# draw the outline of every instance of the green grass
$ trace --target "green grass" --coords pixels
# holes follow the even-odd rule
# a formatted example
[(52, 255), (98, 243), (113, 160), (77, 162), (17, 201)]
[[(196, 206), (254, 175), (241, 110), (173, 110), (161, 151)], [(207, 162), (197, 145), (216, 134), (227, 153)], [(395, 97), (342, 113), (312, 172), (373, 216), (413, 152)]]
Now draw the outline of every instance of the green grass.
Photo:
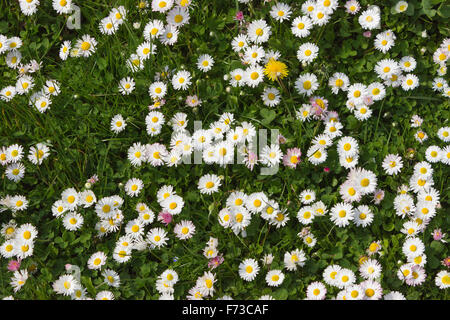
[[(384, 268), (381, 283), (385, 293), (397, 289), (409, 299), (447, 299), (446, 291), (435, 287), (434, 276), (444, 268), (440, 263), (448, 254), (448, 247), (432, 240), (430, 233), (436, 228), (448, 231), (449, 215), (448, 165), (433, 163), (435, 187), (440, 193), (441, 208), (420, 238), (425, 242), (427, 259), (425, 284), (418, 287), (409, 287), (397, 278), (398, 261), (407, 262), (401, 251), (404, 235), (399, 232), (404, 221), (395, 215), (392, 202), (399, 186), (408, 182), (416, 162), (424, 160), (424, 151), (430, 145), (446, 146), (436, 135), (437, 129), (448, 124), (450, 116), (448, 99), (431, 90), (437, 67), (432, 61), (432, 54), (442, 41), (450, 36), (444, 1), (407, 1), (415, 8), (406, 14), (391, 14), (395, 1), (382, 6), (382, 31), (391, 28), (397, 37), (395, 47), (385, 54), (373, 49), (374, 31), (371, 39), (364, 38), (356, 16), (348, 15), (341, 6), (324, 27), (315, 27), (311, 37), (299, 39), (292, 35), (289, 23), (278, 24), (269, 17), (270, 4), (263, 6), (259, 0), (247, 7), (234, 1), (197, 0), (188, 25), (182, 27), (177, 44), (169, 48), (158, 43), (157, 54), (145, 62), (145, 70), (131, 75), (124, 62), (143, 40), (142, 31), (148, 20), (164, 16), (153, 12), (142, 13), (136, 7), (136, 1), (74, 1), (82, 10), (81, 30), (65, 29), (66, 18), (55, 13), (49, 1), (43, 1), (36, 15), (28, 17), (21, 14), (18, 3), (0, 0), (0, 34), (20, 37), (24, 43), (21, 49), (24, 60), (42, 61), (42, 69), (34, 75), (37, 90), (48, 79), (57, 79), (61, 84), (62, 93), (54, 99), (50, 109), (44, 115), (29, 107), (26, 96), (18, 96), (8, 103), (0, 101), (0, 145), (21, 144), (27, 153), (30, 146), (45, 141), (51, 146), (51, 156), (39, 167), (25, 160), (26, 176), (17, 184), (2, 176), (0, 196), (22, 194), (30, 201), (29, 208), (15, 217), (18, 223), (32, 223), (40, 231), (33, 256), (21, 262), (24, 268), (37, 267), (25, 286), (14, 296), (18, 299), (61, 299), (53, 292), (51, 284), (64, 272), (64, 264), (70, 263), (81, 267), (83, 284), (91, 296), (102, 290), (109, 290), (99, 272), (87, 269), (87, 261), (92, 253), (103, 250), (108, 256), (107, 266), (120, 274), (122, 286), (111, 290), (117, 299), (157, 299), (159, 295), (155, 288), (156, 279), (167, 267), (175, 268), (181, 279), (175, 286), (174, 298), (184, 298), (207, 268), (207, 260), (201, 253), (211, 235), (219, 239), (219, 252), (224, 254), (225, 263), (213, 271), (217, 278), (215, 299), (225, 294), (237, 299), (255, 299), (268, 293), (279, 299), (304, 299), (309, 282), (322, 280), (322, 270), (332, 262), (357, 271), (358, 261), (372, 241), (382, 240), (384, 254), (378, 259)], [(329, 209), (340, 200), (338, 186), (346, 180), (347, 171), (340, 166), (335, 148), (331, 148), (325, 164), (315, 167), (302, 156), (303, 161), (297, 170), (281, 167), (275, 176), (262, 176), (237, 165), (224, 168), (214, 165), (181, 165), (175, 168), (132, 167), (126, 156), (128, 148), (135, 142), (169, 144), (172, 129), (166, 124), (158, 137), (150, 137), (145, 130), (145, 117), (152, 102), (148, 94), (148, 87), (156, 73), (163, 71), (165, 66), (175, 70), (184, 67), (192, 73), (193, 84), (186, 93), (170, 89), (162, 110), (167, 120), (178, 111), (188, 113), (188, 130), (192, 133), (194, 120), (201, 120), (204, 128), (225, 112), (233, 112), (237, 122), (250, 121), (257, 127), (277, 129), (288, 139), (283, 149), (299, 147), (305, 155), (313, 137), (324, 128), (315, 121), (301, 123), (292, 116), (307, 99), (296, 92), (293, 82), (303, 72), (315, 72), (322, 86), (314, 93), (329, 100), (329, 110), (338, 111), (346, 135), (356, 138), (360, 144), (360, 166), (373, 171), (378, 177), (378, 187), (385, 191), (386, 197), (379, 206), (370, 204), (376, 218), (369, 228), (356, 227), (336, 228), (328, 217), (316, 218), (311, 230), (319, 241), (313, 249), (307, 248), (297, 234), (302, 227), (295, 217), (300, 205), (298, 194), (306, 188), (312, 188)], [(119, 265), (112, 260), (112, 251), (119, 232), (100, 239), (94, 237), (97, 217), (93, 209), (79, 210), (86, 220), (82, 229), (75, 232), (66, 231), (61, 222), (52, 216), (51, 207), (64, 189), (71, 187), (82, 190), (87, 179), (96, 173), (101, 180), (92, 188), (98, 199), (116, 194), (124, 198), (125, 223), (136, 217), (135, 204), (144, 200), (156, 214), (160, 211), (155, 192), (164, 184), (171, 184), (184, 199), (185, 207), (179, 219), (193, 220), (198, 231), (190, 241), (182, 242), (171, 233), (168, 245), (161, 250), (134, 252), (131, 262)], [(229, 84), (223, 78), (224, 74), (241, 66), (238, 55), (231, 50), (231, 39), (241, 31), (233, 18), (237, 8), (243, 11), (247, 21), (263, 18), (271, 25), (273, 33), (265, 47), (280, 51), (290, 75), (283, 80), (282, 103), (274, 108), (265, 107), (259, 97), (264, 86), (280, 86), (266, 79), (263, 86), (226, 89)], [(346, 95), (332, 95), (326, 84), (329, 76), (338, 71), (346, 73), (352, 82), (370, 83), (378, 80), (373, 70), (377, 61), (386, 58), (399, 59), (407, 54), (416, 58), (420, 87), (410, 93), (397, 88), (387, 88), (386, 99), (375, 104), (373, 117), (361, 123), (345, 107)], [(286, 227), (276, 230), (258, 217), (254, 217), (244, 239), (219, 226), (217, 215), (232, 190), (241, 190), (247, 193), (262, 191), (289, 211), (290, 219)], [(264, 278), (267, 268), (263, 268), (255, 281), (247, 283), (238, 277), (238, 265), (245, 257), (262, 258), (265, 253), (272, 253), (275, 257), (272, 269), (283, 268), (283, 253), (301, 247), (307, 255), (307, 264), (295, 272), (285, 272), (286, 278), (279, 288), (267, 287)], [(70, 58), (64, 62), (57, 56), (62, 41), (76, 39), (85, 34), (93, 36), (98, 42), (96, 53), (88, 58)], [(121, 3), (129, 10), (127, 21), (114, 36), (101, 35), (98, 22)], [(225, 179), (219, 193), (209, 196), (200, 195), (197, 189), (198, 178), (207, 173), (223, 175)], [(307, 41), (319, 44), (319, 57), (311, 64), (303, 68), (296, 57), (297, 46)], [(405, 159), (401, 176), (393, 178), (384, 173), (380, 163), (388, 153), (397, 153)], [(138, 198), (129, 198), (119, 184), (137, 176), (144, 181), (145, 188)], [(0, 260), (0, 298), (14, 293), (9, 285), (12, 273), (7, 270), (8, 258)], [(422, 128), (430, 138), (422, 145), (414, 139), (415, 129), (408, 124), (415, 113), (425, 119)], [(16, 83), (16, 73), (7, 67), (3, 54), (0, 58), (0, 88)], [(212, 55), (217, 63), (206, 76), (195, 67), (196, 60), (203, 52)], [(117, 90), (118, 82), (125, 76), (134, 76), (137, 89), (129, 96), (122, 96)], [(120, 112), (128, 123), (125, 131), (116, 136), (110, 129), (111, 118)], [(194, 111), (185, 106), (184, 99), (191, 94), (197, 94), (204, 103)], [(0, 224), (11, 220), (11, 211), (0, 213)], [(328, 298), (335, 297), (339, 289), (328, 287)], [(406, 159), (408, 147), (415, 150), (414, 159)], [(132, 26), (133, 22), (142, 23), (138, 31)], [(322, 171), (325, 166), (331, 168), (329, 173)], [(363, 9), (370, 2), (362, 0)], [(420, 37), (425, 29), (428, 37)], [(301, 12), (296, 8), (294, 18)], [(298, 2), (285, 0), (292, 5)], [(369, 204), (368, 196), (363, 202)]]

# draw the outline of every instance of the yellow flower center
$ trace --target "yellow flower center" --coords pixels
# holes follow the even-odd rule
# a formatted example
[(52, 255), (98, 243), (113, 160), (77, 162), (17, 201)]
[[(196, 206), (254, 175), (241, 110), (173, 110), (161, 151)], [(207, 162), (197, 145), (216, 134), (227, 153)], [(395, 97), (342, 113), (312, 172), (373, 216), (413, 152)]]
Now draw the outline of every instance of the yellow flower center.
[(220, 148), (219, 151), (219, 155), (223, 157), (224, 156), (228, 153), (227, 152), (226, 148)]
[(378, 246), (378, 244), (376, 243), (372, 243), (369, 247), (369, 251), (374, 252), (377, 250)]
[(370, 182), (369, 179), (365, 178), (361, 180), (361, 185), (362, 187), (366, 187), (368, 186)]
[(89, 42), (85, 41), (81, 44), (81, 49), (87, 51), (85, 50), (89, 50), (91, 46), (91, 44)]
[(365, 295), (369, 297), (372, 297), (375, 293), (375, 291), (373, 289), (369, 288), (365, 290)]
[(183, 16), (181, 15), (176, 15), (174, 18), (175, 23), (181, 23), (183, 20)]
[(70, 289), (71, 285), (72, 284), (68, 281), (65, 281), (63, 285), (66, 289)]
[(307, 80), (307, 82), (306, 80), (303, 84), (303, 88), (306, 90), (312, 89), (311, 88), (312, 85), (311, 82)]

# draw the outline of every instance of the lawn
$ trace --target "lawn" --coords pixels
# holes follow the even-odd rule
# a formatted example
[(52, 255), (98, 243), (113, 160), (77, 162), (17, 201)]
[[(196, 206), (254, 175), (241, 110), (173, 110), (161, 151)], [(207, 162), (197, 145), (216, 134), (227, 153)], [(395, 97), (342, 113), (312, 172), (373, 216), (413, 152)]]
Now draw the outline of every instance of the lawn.
[(449, 4), (442, 0), (389, 1), (349, 1), (135, 0), (0, 1), (0, 246), (0, 298), (29, 299), (257, 299), (448, 299), (450, 261), (447, 243), (450, 220), (449, 203), (450, 126), (448, 60), (450, 56)]

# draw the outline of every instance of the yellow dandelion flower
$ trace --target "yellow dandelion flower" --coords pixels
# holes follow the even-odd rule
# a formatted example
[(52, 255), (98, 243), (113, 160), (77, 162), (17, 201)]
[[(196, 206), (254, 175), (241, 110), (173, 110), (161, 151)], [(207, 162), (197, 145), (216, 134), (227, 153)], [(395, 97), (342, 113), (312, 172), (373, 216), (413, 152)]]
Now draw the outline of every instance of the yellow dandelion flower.
[(272, 58), (271, 58), (267, 64), (266, 65), (264, 70), (264, 74), (271, 80), (274, 81), (278, 79), (278, 78), (282, 79), (288, 75), (287, 65), (283, 63)]

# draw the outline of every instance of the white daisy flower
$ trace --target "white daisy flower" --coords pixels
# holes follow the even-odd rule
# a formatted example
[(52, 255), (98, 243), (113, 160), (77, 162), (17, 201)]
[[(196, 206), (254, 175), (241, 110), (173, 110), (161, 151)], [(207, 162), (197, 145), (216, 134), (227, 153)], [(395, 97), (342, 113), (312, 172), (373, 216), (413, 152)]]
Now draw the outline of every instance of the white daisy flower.
[(382, 166), (386, 173), (386, 174), (390, 175), (394, 175), (399, 174), (403, 166), (403, 163), (401, 157), (397, 154), (388, 154), (384, 159), (382, 163)]
[(100, 251), (99, 251), (95, 253), (91, 255), (91, 256), (88, 260), (87, 264), (89, 269), (101, 269), (102, 266), (106, 263), (107, 257), (104, 252)]
[(184, 70), (180, 70), (182, 71), (178, 71), (172, 78), (171, 82), (174, 89), (179, 90), (186, 90), (191, 84), (191, 76), (190, 72)]
[(307, 74), (300, 75), (297, 79), (295, 83), (295, 87), (298, 93), (300, 94), (304, 94), (308, 96), (313, 95), (314, 91), (318, 89), (319, 85), (316, 75), (315, 75), (311, 73), (305, 73)]
[(128, 77), (121, 79), (121, 81), (119, 83), (119, 92), (123, 95), (128, 95), (133, 91), (135, 87), (135, 83), (134, 79), (130, 77)]
[(118, 133), (124, 130), (127, 124), (126, 123), (122, 116), (123, 115), (117, 114), (111, 120), (110, 127), (113, 132)]
[(272, 270), (267, 273), (265, 278), (266, 280), (266, 282), (269, 286), (276, 287), (280, 286), (282, 282), (283, 282), (285, 277), (281, 270)]
[(239, 275), (243, 280), (248, 281), (253, 281), (256, 277), (259, 272), (260, 269), (258, 263), (255, 259), (245, 259), (240, 263), (239, 268)]
[(294, 35), (300, 38), (303, 38), (309, 36), (312, 25), (313, 27), (312, 20), (307, 16), (299, 16), (292, 21), (292, 25), (291, 30)]
[(257, 44), (259, 44), (267, 42), (271, 34), (271, 29), (264, 20), (260, 19), (261, 20), (256, 20), (251, 22), (248, 26), (247, 30), (247, 34), (250, 40), (251, 41)]
[(204, 54), (200, 56), (197, 61), (197, 66), (202, 72), (206, 72), (210, 70), (214, 64), (214, 61), (212, 57), (208, 54)]
[(134, 197), (138, 196), (144, 186), (143, 181), (140, 179), (136, 178), (132, 178), (127, 181), (124, 188), (128, 196)]
[(289, 20), (291, 13), (291, 8), (289, 5), (280, 2), (272, 6), (270, 13), (271, 17), (277, 21), (282, 22), (286, 20)]
[(202, 194), (210, 194), (214, 193), (218, 191), (221, 184), (221, 180), (217, 175), (211, 174), (206, 174), (200, 178), (198, 184), (198, 188)]
[(297, 52), (297, 57), (299, 61), (303, 63), (307, 63), (307, 64), (311, 62), (318, 56), (318, 52), (319, 50), (318, 46), (312, 43), (308, 42), (303, 44), (302, 44), (299, 48)]
[(195, 232), (195, 225), (190, 221), (185, 220), (181, 220), (180, 222), (176, 224), (174, 228), (174, 232), (177, 238), (181, 240), (186, 240), (192, 238)]
[(150, 21), (149, 21), (144, 28), (143, 33), (145, 40), (151, 43), (153, 39), (157, 38), (163, 34), (165, 30), (163, 22), (160, 20), (155, 19)]

